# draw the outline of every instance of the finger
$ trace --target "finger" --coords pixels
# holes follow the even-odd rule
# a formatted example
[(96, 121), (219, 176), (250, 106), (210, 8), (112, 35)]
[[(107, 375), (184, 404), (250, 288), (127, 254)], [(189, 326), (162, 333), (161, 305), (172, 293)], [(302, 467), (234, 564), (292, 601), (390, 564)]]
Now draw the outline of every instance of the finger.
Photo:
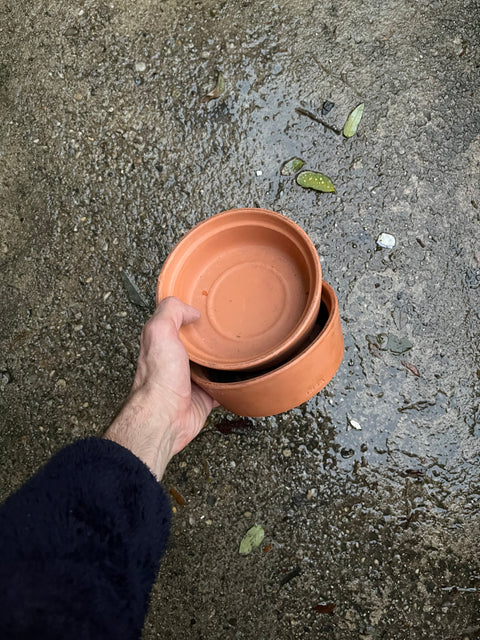
[(200, 388), (197, 384), (192, 381), (191, 384), (191, 392), (192, 404), (195, 404), (200, 407), (204, 413), (204, 421), (213, 409), (221, 405), (211, 396), (207, 392)]
[(175, 297), (171, 296), (162, 300), (157, 307), (154, 317), (159, 317), (167, 321), (172, 322), (177, 332), (183, 326), (191, 323), (199, 319), (201, 313), (196, 309)]

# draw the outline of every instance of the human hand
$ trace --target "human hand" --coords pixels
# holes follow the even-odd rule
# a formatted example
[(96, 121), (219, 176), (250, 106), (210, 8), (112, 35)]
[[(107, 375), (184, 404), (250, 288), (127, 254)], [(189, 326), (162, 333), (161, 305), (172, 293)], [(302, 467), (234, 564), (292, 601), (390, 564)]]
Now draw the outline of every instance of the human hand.
[(172, 296), (161, 301), (153, 315), (143, 327), (136, 373), (131, 392), (125, 405), (104, 436), (115, 441), (129, 449), (147, 464), (159, 480), (169, 460), (182, 449), (199, 433), (212, 409), (219, 405), (210, 396), (191, 381), (188, 355), (178, 335), (181, 326), (196, 321), (201, 313)]

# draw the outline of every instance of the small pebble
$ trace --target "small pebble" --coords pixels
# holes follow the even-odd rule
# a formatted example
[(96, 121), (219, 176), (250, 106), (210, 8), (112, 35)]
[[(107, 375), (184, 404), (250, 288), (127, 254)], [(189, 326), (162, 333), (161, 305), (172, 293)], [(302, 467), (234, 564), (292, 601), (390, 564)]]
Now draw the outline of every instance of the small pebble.
[(378, 236), (377, 241), (377, 245), (383, 248), (390, 249), (391, 249), (395, 246), (396, 242), (395, 237), (392, 235), (388, 233), (383, 232)]
[(146, 66), (145, 62), (139, 62), (135, 63), (135, 71), (138, 72), (143, 72), (146, 70)]
[(350, 421), (349, 421), (352, 428), (357, 430), (361, 430), (361, 426), (356, 420), (350, 419)]
[(331, 111), (334, 106), (334, 103), (328, 100), (325, 100), (322, 107), (322, 115), (326, 115)]
[(309, 501), (315, 496), (317, 492), (315, 488), (310, 488), (312, 489), (309, 489), (306, 495), (306, 499)]
[(66, 387), (66, 383), (65, 379), (58, 379), (56, 383), (57, 386), (61, 388), (62, 388)]
[(210, 506), (212, 507), (215, 506), (216, 502), (216, 500), (215, 496), (209, 495), (206, 498), (206, 503)]
[(244, 511), (244, 517), (248, 519), (252, 517), (252, 513), (250, 511), (246, 511), (245, 513)]
[(78, 28), (74, 27), (69, 27), (64, 31), (64, 35), (68, 37), (74, 37), (74, 36), (78, 35), (79, 31)]
[(104, 293), (103, 300), (106, 301), (111, 295), (111, 291)]
[(263, 175), (263, 174), (262, 170), (257, 170), (256, 173), (257, 176), (259, 177)]
[(290, 457), (292, 453), (290, 449), (287, 448), (282, 451), (284, 457)]
[(12, 381), (12, 377), (9, 371), (7, 370), (4, 370), (0, 371), (0, 387), (4, 387)]

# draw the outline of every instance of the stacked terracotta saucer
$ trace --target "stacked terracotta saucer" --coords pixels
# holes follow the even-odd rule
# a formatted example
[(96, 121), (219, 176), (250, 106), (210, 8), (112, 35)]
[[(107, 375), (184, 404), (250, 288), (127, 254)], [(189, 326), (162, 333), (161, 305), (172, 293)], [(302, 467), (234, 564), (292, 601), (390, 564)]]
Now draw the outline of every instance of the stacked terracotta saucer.
[(200, 320), (181, 328), (180, 336), (190, 358), (192, 379), (227, 409), (239, 415), (256, 417), (276, 414), (292, 409), (310, 398), (326, 385), (336, 372), (343, 357), (344, 346), (335, 292), (322, 279), (320, 262), (315, 247), (305, 232), (291, 220), (275, 212), (257, 208), (230, 210), (213, 216), (200, 223), (183, 237), (166, 260), (159, 276), (157, 287), (157, 303), (171, 294), (201, 311)]

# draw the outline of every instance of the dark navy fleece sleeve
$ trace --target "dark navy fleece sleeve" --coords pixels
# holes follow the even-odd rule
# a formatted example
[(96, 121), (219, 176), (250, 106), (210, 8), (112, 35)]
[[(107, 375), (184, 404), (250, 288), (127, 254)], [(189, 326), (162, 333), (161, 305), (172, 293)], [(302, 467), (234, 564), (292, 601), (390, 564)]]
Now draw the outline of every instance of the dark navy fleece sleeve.
[(161, 486), (146, 466), (128, 450), (108, 440), (92, 438), (79, 441), (60, 451), (49, 462), (0, 508), (0, 639), (27, 639), (128, 640), (140, 637), (152, 585), (168, 538), (171, 508)]

